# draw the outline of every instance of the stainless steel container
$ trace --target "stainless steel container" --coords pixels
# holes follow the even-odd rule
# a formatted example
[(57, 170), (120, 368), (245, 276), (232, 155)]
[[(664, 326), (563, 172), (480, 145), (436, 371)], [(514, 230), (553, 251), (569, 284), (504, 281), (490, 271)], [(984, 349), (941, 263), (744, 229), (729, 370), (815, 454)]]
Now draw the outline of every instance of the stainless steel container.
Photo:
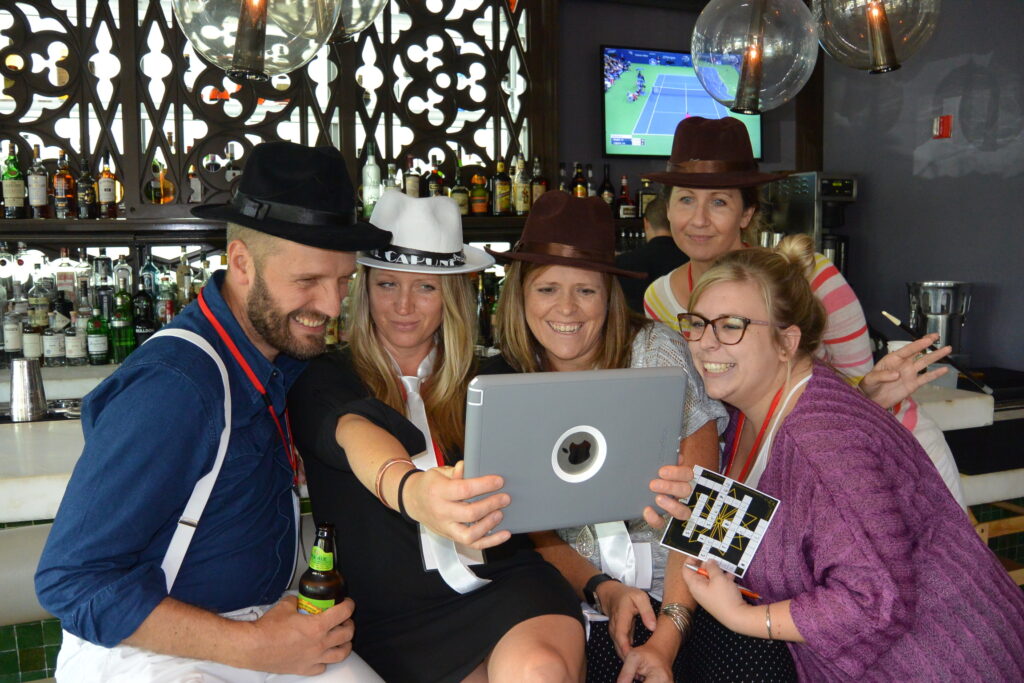
[(950, 345), (954, 356), (961, 353), (961, 334), (971, 302), (971, 283), (950, 281), (907, 282), (910, 305), (910, 315), (908, 324), (919, 336), (930, 333), (939, 333), (938, 347)]
[(10, 410), (12, 422), (23, 422), (39, 420), (47, 416), (47, 408), (39, 359), (35, 358), (17, 358), (10, 361)]

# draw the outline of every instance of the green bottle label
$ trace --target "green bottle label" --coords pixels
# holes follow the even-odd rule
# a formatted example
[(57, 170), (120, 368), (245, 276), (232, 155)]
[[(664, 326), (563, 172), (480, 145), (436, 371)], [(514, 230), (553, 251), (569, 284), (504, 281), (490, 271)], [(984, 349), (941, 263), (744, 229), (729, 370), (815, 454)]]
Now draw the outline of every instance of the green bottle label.
[(304, 614), (315, 615), (320, 613), (332, 607), (336, 604), (335, 600), (325, 600), (310, 598), (299, 594), (297, 611)]
[(332, 570), (334, 567), (333, 553), (326, 552), (316, 545), (312, 549), (309, 567), (316, 571), (324, 572)]

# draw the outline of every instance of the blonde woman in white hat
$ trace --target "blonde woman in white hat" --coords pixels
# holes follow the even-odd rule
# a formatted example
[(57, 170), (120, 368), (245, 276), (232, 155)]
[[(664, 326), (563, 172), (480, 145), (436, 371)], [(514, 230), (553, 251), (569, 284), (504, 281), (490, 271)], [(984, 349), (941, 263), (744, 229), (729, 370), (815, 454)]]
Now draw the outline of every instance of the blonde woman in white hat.
[[(338, 565), (356, 605), (354, 647), (386, 681), (576, 681), (583, 677), (584, 635), (578, 603), (569, 584), (524, 541), (503, 531), (488, 535), (501, 518), (500, 508), (509, 503), (499, 476), (463, 479), (461, 457), (466, 387), (474, 373), (473, 352), (476, 330), (475, 299), (468, 275), (495, 262), (487, 253), (462, 243), (461, 219), (455, 202), (445, 197), (415, 198), (390, 190), (377, 203), (370, 222), (393, 234), (391, 245), (361, 254), (352, 298), (348, 347), (314, 360), (289, 394), (297, 441), (305, 466), (315, 520), (336, 524)], [(471, 504), (465, 500), (491, 493)]]

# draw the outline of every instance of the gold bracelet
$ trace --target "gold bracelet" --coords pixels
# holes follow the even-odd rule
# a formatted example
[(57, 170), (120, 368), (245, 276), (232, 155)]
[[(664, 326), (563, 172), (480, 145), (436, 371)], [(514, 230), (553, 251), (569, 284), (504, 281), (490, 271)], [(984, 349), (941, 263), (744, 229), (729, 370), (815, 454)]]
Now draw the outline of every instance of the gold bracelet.
[(768, 638), (769, 640), (773, 640), (772, 628), (772, 624), (770, 610), (770, 604), (766, 606), (766, 623)]
[(684, 641), (691, 630), (693, 613), (691, 609), (680, 603), (669, 603), (662, 605), (660, 612), (663, 615), (668, 617), (680, 632)]
[(375, 495), (385, 507), (394, 510), (394, 508), (388, 503), (384, 497), (382, 488), (383, 484), (383, 478), (386, 471), (395, 464), (405, 463), (414, 464), (406, 458), (396, 457), (390, 459), (381, 465), (376, 475), (375, 486)]

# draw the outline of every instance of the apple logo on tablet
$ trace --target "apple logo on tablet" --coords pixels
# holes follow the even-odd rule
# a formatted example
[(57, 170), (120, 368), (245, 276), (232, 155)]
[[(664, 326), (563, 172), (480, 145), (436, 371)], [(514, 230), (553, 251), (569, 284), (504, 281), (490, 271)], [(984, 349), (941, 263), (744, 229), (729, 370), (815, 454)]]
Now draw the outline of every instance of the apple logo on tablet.
[(563, 452), (568, 452), (568, 462), (572, 465), (581, 465), (590, 459), (591, 455), (591, 449), (592, 445), (589, 440), (584, 439), (580, 443), (570, 442), (568, 449), (562, 448)]

